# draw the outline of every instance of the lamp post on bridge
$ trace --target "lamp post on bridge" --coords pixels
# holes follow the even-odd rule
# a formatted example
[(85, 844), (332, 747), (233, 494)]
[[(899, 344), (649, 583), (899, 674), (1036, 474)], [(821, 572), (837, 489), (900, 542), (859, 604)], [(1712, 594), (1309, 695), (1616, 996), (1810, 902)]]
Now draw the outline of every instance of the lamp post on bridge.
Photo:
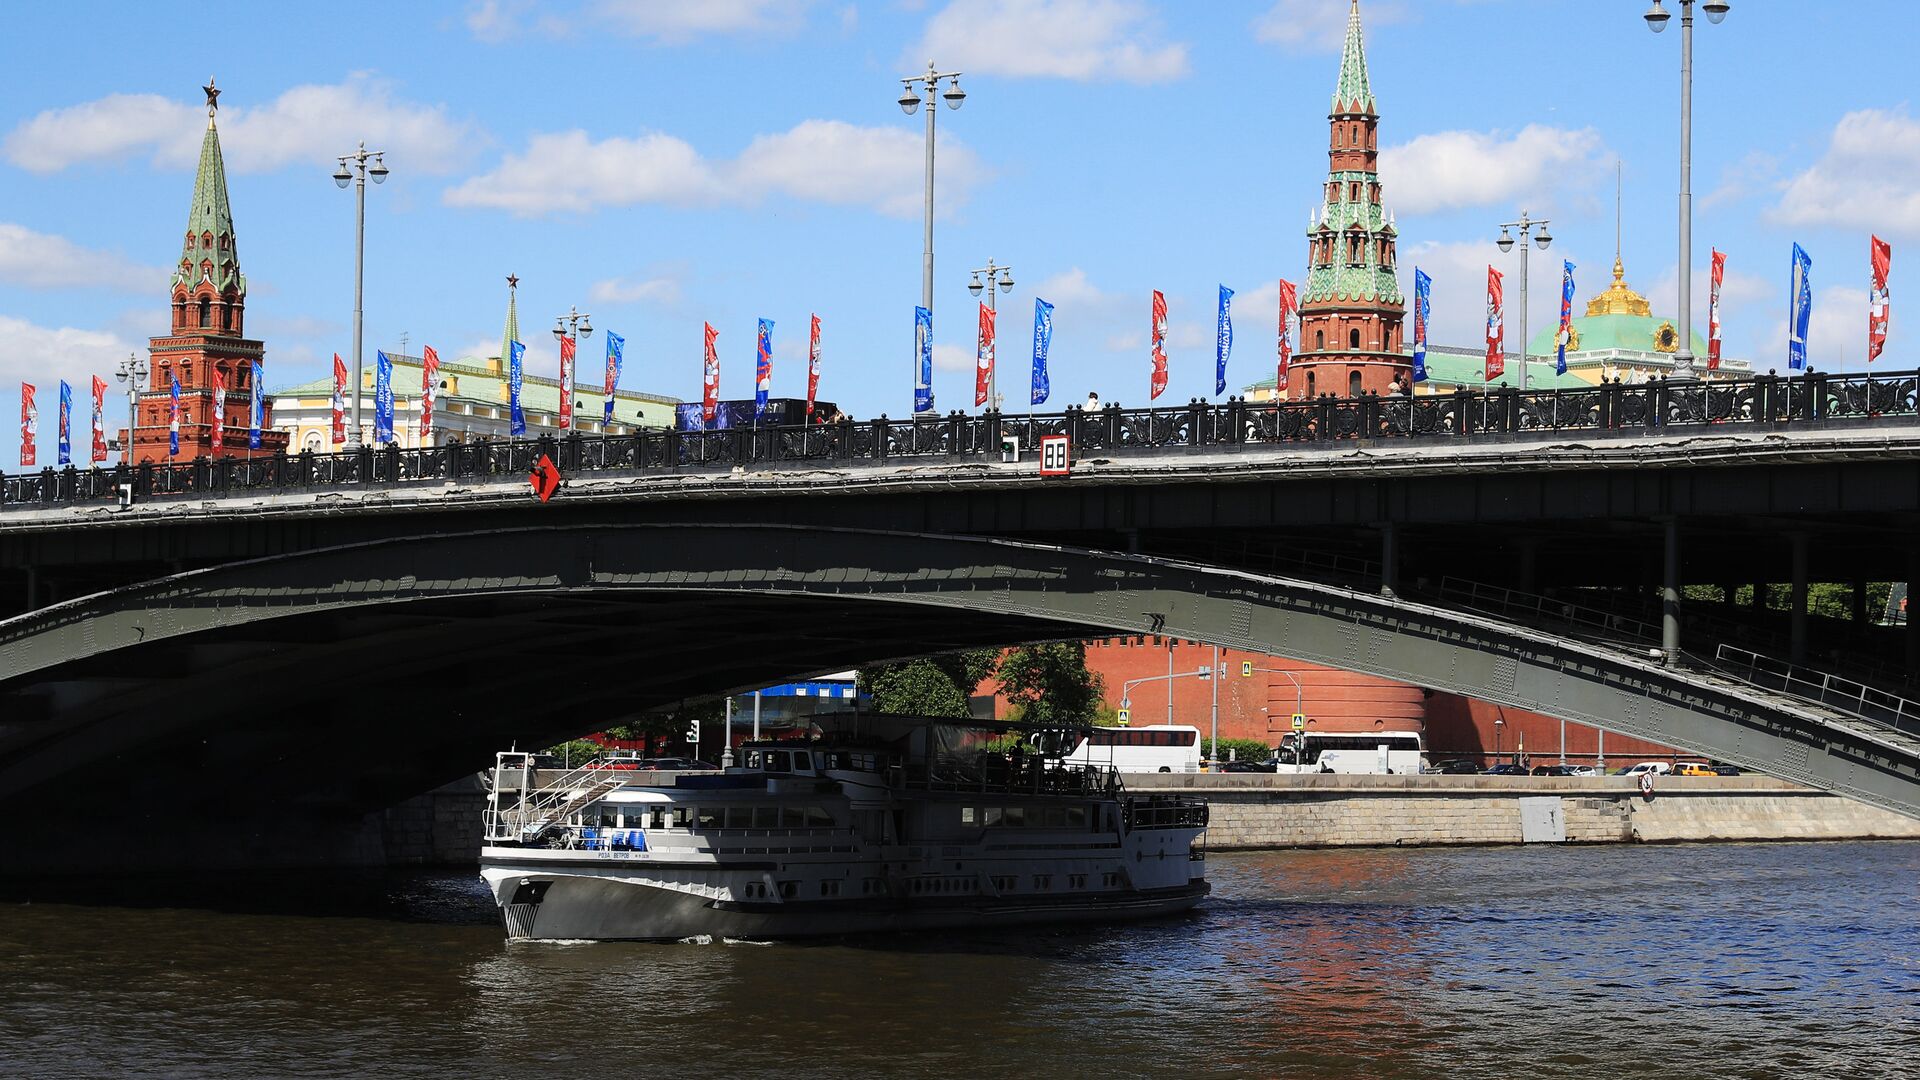
[[(1011, 266), (996, 265), (990, 256), (985, 267), (975, 269), (968, 287), (970, 293), (978, 298), (985, 290), (987, 310), (997, 317), (996, 295), (994, 287), (997, 283), (1000, 292), (1010, 292), (1015, 283), (1010, 273)], [(997, 391), (997, 342), (995, 364), (989, 373), (988, 406), (996, 412), (1000, 410), (1001, 398)], [(984, 285), (981, 277), (983, 273), (985, 277)]]
[[(931, 315), (933, 308), (933, 244), (936, 94), (943, 79), (947, 82), (947, 90), (937, 95), (945, 101), (950, 109), (959, 109), (966, 95), (958, 83), (961, 72), (941, 73), (930, 59), (925, 75), (902, 78), (903, 92), (897, 102), (907, 116), (912, 116), (924, 102), (926, 108), (922, 288), (921, 305)], [(917, 383), (919, 357), (915, 356), (915, 378)]]
[[(1696, 0), (1678, 0), (1681, 6), (1681, 70), (1680, 103), (1681, 124), (1678, 261), (1679, 340), (1673, 363), (1673, 377), (1683, 379), (1695, 378), (1691, 345), (1691, 198), (1690, 185), (1691, 163), (1691, 107), (1693, 6)], [(1653, 0), (1652, 6), (1643, 17), (1653, 32), (1662, 33), (1671, 16), (1662, 6), (1662, 0)], [(1719, 24), (1731, 8), (1727, 0), (1707, 0), (1701, 6), (1710, 23)]]
[(146, 360), (139, 357), (137, 353), (130, 353), (129, 358), (117, 366), (115, 379), (126, 384), (129, 404), (129, 423), (123, 447), (123, 463), (131, 466), (131, 450), (137, 425), (137, 403), (142, 383), (149, 374), (149, 366)]
[(376, 184), (382, 184), (390, 172), (384, 164), (383, 151), (367, 151), (362, 141), (354, 153), (339, 157), (339, 167), (332, 177), (337, 186), (344, 189), (351, 183), (356, 187), (356, 246), (354, 315), (353, 320), (351, 433), (347, 443), (348, 450), (357, 450), (361, 445), (362, 352), (365, 194), (366, 181), (370, 176)]
[(1528, 239), (1537, 225), (1539, 231), (1534, 238), (1541, 250), (1547, 249), (1552, 239), (1547, 229), (1548, 219), (1531, 219), (1524, 208), (1518, 221), (1502, 224), (1497, 246), (1504, 253), (1510, 251), (1515, 243), (1508, 230), (1519, 229), (1521, 258), (1519, 320), (1519, 368), (1518, 389), (1524, 393), (1528, 388), (1527, 342), (1528, 290)]

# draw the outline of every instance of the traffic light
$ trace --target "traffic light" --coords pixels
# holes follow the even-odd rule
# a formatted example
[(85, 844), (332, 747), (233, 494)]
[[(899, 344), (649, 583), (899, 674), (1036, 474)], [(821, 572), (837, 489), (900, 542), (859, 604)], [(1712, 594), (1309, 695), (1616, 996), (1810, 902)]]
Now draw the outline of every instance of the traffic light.
[(689, 743), (697, 746), (700, 740), (700, 732), (701, 730), (700, 719), (697, 715), (692, 719), (691, 725), (685, 733), (685, 737)]
[(1251, 677), (1254, 672), (1253, 661), (1243, 661), (1241, 665), (1241, 673), (1243, 677)]

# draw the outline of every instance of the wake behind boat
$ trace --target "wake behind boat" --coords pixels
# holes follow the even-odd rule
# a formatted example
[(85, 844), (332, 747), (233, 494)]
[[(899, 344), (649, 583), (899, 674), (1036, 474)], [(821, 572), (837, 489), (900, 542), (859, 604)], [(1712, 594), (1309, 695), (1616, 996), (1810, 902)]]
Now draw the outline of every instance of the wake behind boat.
[(1112, 767), (1061, 761), (1085, 736), (1084, 729), (1030, 731), (1006, 724), (847, 714), (815, 717), (816, 736), (805, 741), (747, 743), (740, 749), (744, 765), (718, 773), (622, 773), (593, 763), (565, 772), (536, 769), (530, 753), (500, 753), (493, 774), (481, 866), (512, 939), (676, 939), (698, 935), (768, 938), (1147, 917), (1190, 909), (1208, 893), (1202, 844), (1209, 809), (1203, 801), (1182, 795), (1128, 795)]

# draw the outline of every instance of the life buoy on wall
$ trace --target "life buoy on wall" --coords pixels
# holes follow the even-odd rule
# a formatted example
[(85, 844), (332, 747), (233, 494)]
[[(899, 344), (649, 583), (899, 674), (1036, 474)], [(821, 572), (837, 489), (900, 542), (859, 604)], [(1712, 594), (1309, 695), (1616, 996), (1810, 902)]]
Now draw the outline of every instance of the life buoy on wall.
[(1644, 772), (1640, 774), (1639, 785), (1641, 793), (1645, 797), (1650, 798), (1653, 792), (1654, 784), (1653, 774), (1650, 772)]

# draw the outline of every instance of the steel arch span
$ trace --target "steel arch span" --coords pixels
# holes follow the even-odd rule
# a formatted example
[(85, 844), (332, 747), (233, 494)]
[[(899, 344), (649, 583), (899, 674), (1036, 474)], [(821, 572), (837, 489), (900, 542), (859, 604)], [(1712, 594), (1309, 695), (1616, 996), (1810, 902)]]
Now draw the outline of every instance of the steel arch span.
[[(1, 801), (57, 781), (111, 746), (169, 731), (270, 744), (279, 726), (254, 703), (241, 709), (229, 699), (278, 684), (294, 695), (286, 710), (333, 725), (344, 715), (375, 730), (448, 716), (447, 776), (476, 766), (490, 744), (573, 734), (588, 720), (854, 663), (957, 647), (1116, 633), (1156, 633), (1295, 658), (1466, 695), (1674, 745), (1920, 818), (1920, 746), (1894, 732), (1711, 677), (1485, 617), (1314, 583), (1124, 554), (1002, 540), (784, 526), (585, 525), (409, 537), (230, 564), (75, 599), (0, 623), (0, 796)], [(355, 777), (363, 802), (409, 794)], [(425, 765), (387, 779), (390, 788), (436, 778)]]

